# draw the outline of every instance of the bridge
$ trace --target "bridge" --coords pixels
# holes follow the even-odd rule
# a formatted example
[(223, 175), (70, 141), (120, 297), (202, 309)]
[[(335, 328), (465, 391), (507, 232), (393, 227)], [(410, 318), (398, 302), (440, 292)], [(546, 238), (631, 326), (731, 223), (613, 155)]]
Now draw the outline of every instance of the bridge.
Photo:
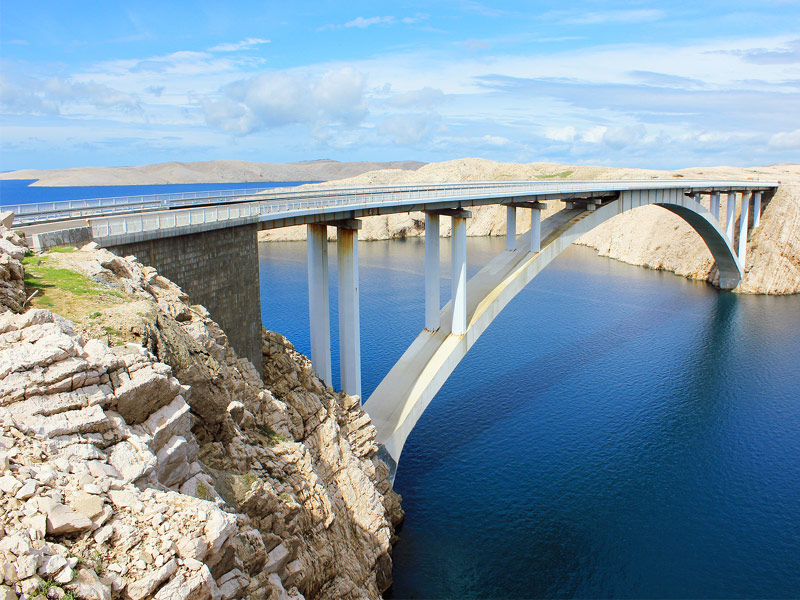
[[(405, 442), (426, 407), (481, 334), (512, 298), (576, 239), (614, 216), (647, 205), (659, 206), (679, 216), (695, 230), (714, 257), (720, 289), (734, 289), (742, 279), (749, 228), (758, 227), (763, 204), (771, 198), (779, 184), (752, 181), (596, 180), (584, 181), (481, 182), (293, 191), (285, 188), (254, 193), (216, 192), (189, 198), (145, 197), (71, 202), (69, 206), (15, 207), (39, 248), (53, 242), (52, 231), (35, 232), (44, 221), (50, 230), (77, 232), (121, 254), (133, 254), (179, 284), (192, 298), (208, 307), (239, 353), (260, 366), (260, 305), (256, 231), (295, 225), (307, 225), (311, 360), (316, 373), (328, 384), (332, 383), (327, 228), (337, 227), (340, 377), (343, 392), (361, 397), (358, 256), (358, 231), (363, 217), (413, 211), (425, 212), (425, 310), (420, 319), (421, 332), (364, 404), (376, 427), (381, 454), (394, 472)], [(466, 281), (466, 223), (472, 207), (492, 204), (505, 205), (507, 221), (506, 249)], [(441, 216), (452, 219), (451, 294), (443, 308), (440, 297), (439, 228)], [(518, 237), (516, 233), (516, 210), (531, 211), (531, 229)], [(564, 202), (564, 208), (542, 221), (541, 211), (552, 201)], [(722, 197), (727, 210), (721, 220)]]

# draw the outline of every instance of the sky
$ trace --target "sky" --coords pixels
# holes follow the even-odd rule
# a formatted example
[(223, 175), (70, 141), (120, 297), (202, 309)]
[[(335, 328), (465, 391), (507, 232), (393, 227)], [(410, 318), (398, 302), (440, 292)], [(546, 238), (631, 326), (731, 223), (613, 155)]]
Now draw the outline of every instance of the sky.
[(0, 170), (133, 165), (161, 162), (227, 159), (276, 162), (322, 159), (443, 161), (467, 156), (514, 162), (551, 162), (656, 168), (722, 165), (747, 166), (800, 161), (800, 0), (647, 2), (552, 1), (324, 1), (114, 0), (3, 0), (0, 4)]

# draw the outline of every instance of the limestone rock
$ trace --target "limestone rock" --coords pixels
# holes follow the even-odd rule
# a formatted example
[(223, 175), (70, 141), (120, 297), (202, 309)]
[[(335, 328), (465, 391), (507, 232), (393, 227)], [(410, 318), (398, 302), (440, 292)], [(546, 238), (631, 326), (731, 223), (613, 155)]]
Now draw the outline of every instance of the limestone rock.
[(127, 586), (127, 594), (134, 600), (142, 600), (150, 596), (159, 585), (174, 575), (178, 567), (176, 560), (172, 559), (156, 571), (145, 577)]
[(47, 518), (47, 533), (53, 535), (58, 535), (78, 532), (91, 529), (92, 525), (91, 519), (61, 503), (48, 499), (40, 502), (40, 508)]
[(352, 597), (379, 597), (375, 567), (388, 553), (392, 532), (385, 501), (391, 486), (375, 462), (374, 429), (354, 398), (334, 394), (315, 377), (308, 361), (277, 333), (265, 343), (273, 373), (267, 388), (250, 362), (239, 359), (205, 309), (190, 305), (180, 289), (130, 257), (110, 259), (107, 250), (87, 250), (61, 256), (73, 266), (84, 264), (103, 281), (140, 299), (118, 308), (119, 329), (132, 332), (129, 344), (112, 348), (79, 333), (86, 324), (73, 324), (43, 309), (0, 316), (0, 515), (10, 515), (0, 542), (0, 572), (5, 582), (33, 590), (42, 577), (64, 584), (79, 597), (263, 598), (276, 594), (289, 598), (331, 598), (344, 589)]

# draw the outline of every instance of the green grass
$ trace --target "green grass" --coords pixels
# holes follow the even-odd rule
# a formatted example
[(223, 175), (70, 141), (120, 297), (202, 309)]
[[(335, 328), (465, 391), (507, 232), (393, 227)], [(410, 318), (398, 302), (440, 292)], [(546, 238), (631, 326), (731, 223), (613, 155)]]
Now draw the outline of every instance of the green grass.
[(276, 432), (268, 426), (264, 425), (257, 426), (257, 430), (266, 438), (268, 445), (275, 445), (288, 440)]
[(30, 597), (35, 598), (41, 597), (48, 598), (48, 594), (51, 589), (61, 589), (64, 593), (62, 600), (81, 600), (81, 598), (71, 591), (66, 589), (60, 584), (54, 581), (49, 580), (45, 580), (32, 594)]
[(99, 293), (106, 290), (93, 283), (90, 279), (72, 270), (49, 266), (46, 256), (40, 259), (35, 256), (28, 256), (23, 259), (23, 265), (25, 269), (25, 288), (43, 290), (58, 289), (77, 294), (86, 295)]
[(574, 170), (566, 170), (561, 172), (549, 175), (538, 175), (539, 179), (560, 178), (566, 178), (573, 174)]
[(196, 489), (198, 499), (199, 498), (208, 501), (213, 501), (213, 497), (208, 486), (202, 482), (198, 482)]
[(94, 318), (101, 316), (97, 309), (120, 303), (125, 297), (122, 293), (105, 286), (74, 270), (60, 266), (57, 255), (75, 251), (71, 248), (56, 248), (43, 255), (29, 254), (23, 258), (26, 291), (28, 298), (35, 292), (29, 303), (32, 307), (49, 309), (75, 321), (81, 321), (87, 317)]

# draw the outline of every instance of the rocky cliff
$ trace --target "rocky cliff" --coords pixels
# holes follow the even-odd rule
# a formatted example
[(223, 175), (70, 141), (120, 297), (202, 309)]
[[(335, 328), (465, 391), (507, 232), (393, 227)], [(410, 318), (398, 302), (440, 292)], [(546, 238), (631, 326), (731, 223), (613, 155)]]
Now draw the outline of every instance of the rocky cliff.
[[(5, 287), (0, 290), (0, 302), (7, 310), (0, 315), (0, 599), (44, 597), (188, 599), (378, 598), (391, 582), (391, 541), (402, 514), (398, 497), (391, 489), (386, 466), (376, 458), (375, 431), (357, 398), (335, 393), (316, 378), (307, 361), (279, 333), (263, 332), (265, 382), (247, 360), (239, 359), (202, 306), (192, 305), (178, 287), (130, 257), (121, 259), (102, 249), (46, 255), (30, 263), (29, 284), (42, 290), (32, 303), (52, 304), (73, 316), (71, 321), (48, 309), (32, 308), (20, 313), (20, 239), (4, 235), (17, 250), (13, 256), (0, 244)], [(62, 277), (61, 289), (46, 278)]]
[[(526, 164), (500, 163), (478, 159), (460, 159), (455, 161), (429, 164), (414, 171), (386, 170), (368, 173), (334, 184), (363, 185), (390, 183), (421, 183), (456, 181), (586, 179), (678, 179), (683, 178), (781, 181), (782, 185), (772, 200), (763, 205), (761, 224), (751, 231), (748, 243), (744, 280), (736, 291), (744, 293), (771, 294), (800, 293), (800, 165), (790, 165), (750, 168), (716, 167), (661, 171), (536, 163)], [(578, 243), (596, 248), (600, 254), (633, 264), (672, 271), (680, 275), (716, 283), (713, 258), (697, 234), (677, 216), (657, 207), (642, 207), (612, 219), (581, 238)], [(424, 215), (419, 213), (364, 218), (359, 238), (365, 240), (389, 239), (424, 235)], [(467, 223), (467, 235), (505, 235), (505, 208), (497, 206), (470, 208), (474, 216)], [(262, 241), (304, 240), (304, 228), (298, 227), (260, 233)], [(529, 211), (519, 210), (517, 217), (517, 232), (523, 232), (530, 226)], [(543, 219), (564, 207), (561, 202), (550, 202)], [(449, 219), (442, 221), (441, 235), (449, 236)], [(332, 227), (329, 231), (332, 238), (336, 232)]]

